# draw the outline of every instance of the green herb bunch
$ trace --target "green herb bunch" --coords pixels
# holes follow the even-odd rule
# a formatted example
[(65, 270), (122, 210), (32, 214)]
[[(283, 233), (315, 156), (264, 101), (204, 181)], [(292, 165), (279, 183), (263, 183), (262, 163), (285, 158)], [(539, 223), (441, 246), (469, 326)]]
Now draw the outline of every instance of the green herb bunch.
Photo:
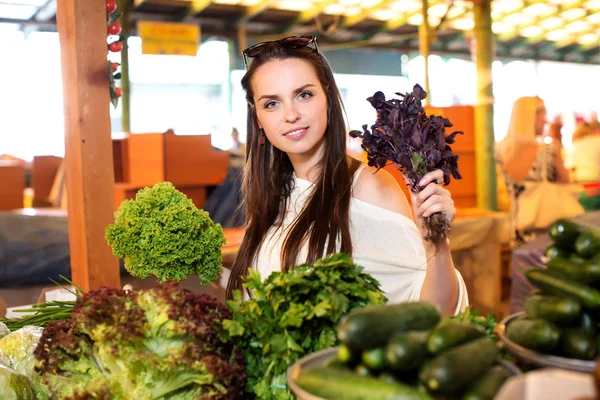
[(105, 231), (105, 236), (115, 255), (120, 258), (124, 258), (124, 265), (131, 275), (142, 279), (152, 275), (156, 276), (159, 282), (165, 282), (172, 279), (181, 281), (194, 274), (199, 275), (201, 284), (207, 284), (220, 277), (222, 262), (221, 248), (225, 241), (221, 226), (213, 222), (206, 211), (199, 210), (188, 197), (179, 191), (169, 182), (162, 182), (138, 192), (134, 200), (124, 200), (115, 214), (115, 223), (108, 226)]
[(298, 359), (311, 353), (337, 344), (336, 328), (343, 316), (355, 308), (385, 303), (386, 299), (380, 289), (377, 281), (369, 275), (362, 272), (363, 268), (355, 264), (348, 255), (341, 253), (326, 257), (313, 265), (303, 264), (287, 272), (272, 274), (263, 282), (258, 272), (252, 269), (244, 284), (251, 294), (251, 299), (245, 301), (241, 291), (234, 292), (234, 299), (227, 304), (234, 314), (232, 320), (223, 322), (223, 327), (227, 330), (229, 339), (236, 342), (240, 347), (244, 356), (248, 378), (246, 389), (249, 397), (253, 396), (262, 400), (294, 398), (286, 385), (286, 370)]

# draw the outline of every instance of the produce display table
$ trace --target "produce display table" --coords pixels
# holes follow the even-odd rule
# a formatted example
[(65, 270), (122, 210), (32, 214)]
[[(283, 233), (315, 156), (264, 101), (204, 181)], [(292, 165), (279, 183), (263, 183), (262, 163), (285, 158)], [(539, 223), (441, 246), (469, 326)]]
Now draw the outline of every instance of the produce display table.
[[(522, 311), (526, 296), (529, 292), (533, 290), (533, 286), (528, 282), (523, 273), (525, 271), (536, 268), (545, 268), (542, 258), (545, 249), (552, 243), (549, 234), (545, 233), (540, 235), (530, 242), (513, 251), (511, 263), (512, 280), (510, 302), (510, 314)], [(577, 221), (600, 227), (600, 211), (593, 211), (571, 219)]]

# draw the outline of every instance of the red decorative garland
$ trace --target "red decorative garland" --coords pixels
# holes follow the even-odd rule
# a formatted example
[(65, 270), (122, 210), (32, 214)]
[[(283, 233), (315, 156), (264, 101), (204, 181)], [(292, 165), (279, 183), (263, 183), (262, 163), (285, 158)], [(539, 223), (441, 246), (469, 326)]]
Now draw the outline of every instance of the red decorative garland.
[(107, 41), (108, 49), (108, 72), (110, 92), (111, 101), (112, 105), (116, 108), (118, 104), (118, 100), (122, 94), (122, 90), (115, 82), (121, 79), (121, 72), (118, 70), (121, 64), (111, 61), (110, 58), (111, 54), (122, 52), (124, 38), (120, 36), (115, 41), (112, 37), (120, 34), (122, 29), (119, 19), (120, 19), (123, 13), (115, 13), (117, 6), (116, 0), (106, 0), (107, 26), (107, 31), (108, 37)]

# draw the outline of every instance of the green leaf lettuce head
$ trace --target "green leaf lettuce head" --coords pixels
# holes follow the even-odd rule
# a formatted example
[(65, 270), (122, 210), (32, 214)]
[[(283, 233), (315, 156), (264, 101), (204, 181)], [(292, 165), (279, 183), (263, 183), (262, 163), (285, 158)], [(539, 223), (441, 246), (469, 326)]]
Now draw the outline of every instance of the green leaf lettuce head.
[(196, 399), (242, 399), (246, 377), (241, 353), (234, 344), (222, 341), (222, 321), (231, 318), (231, 312), (215, 298), (207, 294), (196, 294), (178, 287), (174, 280), (148, 290), (135, 291), (107, 288), (91, 291), (79, 298), (69, 321), (53, 321), (45, 329), (35, 352), (42, 384), (48, 389), (52, 398), (108, 398), (115, 400)]
[(207, 284), (215, 280), (220, 276), (222, 264), (221, 248), (225, 241), (221, 226), (213, 222), (207, 212), (197, 208), (190, 199), (180, 192), (169, 182), (161, 182), (150, 188), (144, 188), (137, 193), (135, 200), (124, 200), (115, 214), (115, 223), (108, 226), (105, 231), (105, 237), (115, 256), (124, 259), (124, 265), (131, 275), (142, 279), (152, 275), (157, 277), (159, 282), (175, 279), (179, 281), (185, 280), (188, 276), (196, 274), (200, 277), (201, 284)]
[(263, 281), (256, 270), (250, 270), (244, 285), (249, 290), (251, 298), (245, 301), (241, 291), (234, 292), (234, 300), (227, 302), (233, 314), (232, 320), (222, 322), (227, 336), (242, 348), (248, 377), (247, 397), (265, 400), (294, 398), (286, 386), (286, 370), (298, 359), (313, 352), (336, 345), (337, 341), (335, 330), (341, 318), (351, 310), (369, 305), (384, 304), (386, 300), (379, 287), (379, 283), (371, 276), (362, 272), (363, 268), (355, 264), (348, 255), (341, 253), (329, 256), (310, 265), (300, 265), (289, 271), (273, 273)]

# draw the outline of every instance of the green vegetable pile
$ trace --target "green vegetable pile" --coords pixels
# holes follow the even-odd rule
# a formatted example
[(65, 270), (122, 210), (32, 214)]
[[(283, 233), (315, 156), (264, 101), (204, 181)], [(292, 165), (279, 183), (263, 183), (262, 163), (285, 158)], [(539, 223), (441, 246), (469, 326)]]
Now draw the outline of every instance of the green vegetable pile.
[(569, 220), (561, 219), (552, 224), (547, 231), (553, 243), (546, 251), (547, 269), (531, 269), (525, 272), (526, 277), (532, 285), (539, 289), (529, 293), (524, 305), (525, 315), (509, 323), (506, 329), (506, 336), (515, 343), (534, 351), (574, 359), (593, 360), (598, 354), (600, 312), (600, 232), (597, 227), (592, 227)]
[(148, 290), (135, 291), (107, 288), (91, 291), (79, 298), (69, 321), (54, 321), (45, 328), (34, 353), (37, 362), (36, 371), (41, 375), (41, 382), (52, 398), (85, 398), (122, 400), (129, 399), (143, 400), (166, 399), (241, 399), (245, 382), (245, 373), (241, 354), (234, 344), (222, 342), (222, 321), (231, 318), (229, 310), (208, 294), (196, 294), (178, 287), (176, 282), (171, 281)]
[(492, 400), (511, 372), (500, 363), (495, 340), (487, 335), (485, 330), (479, 325), (459, 319), (445, 320), (440, 322), (441, 316), (436, 306), (425, 302), (413, 302), (361, 308), (349, 313), (339, 327), (337, 334), (341, 344), (338, 348), (337, 356), (324, 367), (316, 369), (308, 368), (298, 371), (297, 385), (313, 395), (331, 400), (398, 399), (430, 400), (437, 399), (481, 399)]
[(362, 272), (363, 268), (355, 264), (347, 254), (335, 254), (318, 261), (313, 265), (301, 265), (288, 272), (273, 273), (263, 282), (258, 272), (252, 269), (245, 283), (253, 298), (246, 301), (238, 290), (228, 304), (233, 313), (233, 320), (223, 322), (231, 341), (238, 343), (244, 355), (248, 377), (246, 389), (248, 398), (255, 397), (262, 400), (294, 398), (286, 386), (286, 370), (298, 359), (312, 352), (333, 346), (337, 343), (336, 328), (342, 317), (351, 310), (368, 305), (383, 304), (386, 300), (376, 280)]
[(123, 258), (126, 269), (135, 277), (145, 278), (151, 275), (156, 276), (160, 283), (172, 279), (180, 281), (185, 280), (188, 276), (196, 274), (200, 277), (201, 284), (207, 284), (215, 280), (220, 276), (222, 263), (221, 248), (225, 241), (221, 226), (212, 221), (207, 212), (197, 209), (194, 203), (169, 182), (163, 182), (141, 190), (137, 194), (135, 200), (124, 200), (115, 214), (115, 223), (108, 226), (105, 231), (106, 238), (115, 255), (119, 258)]

